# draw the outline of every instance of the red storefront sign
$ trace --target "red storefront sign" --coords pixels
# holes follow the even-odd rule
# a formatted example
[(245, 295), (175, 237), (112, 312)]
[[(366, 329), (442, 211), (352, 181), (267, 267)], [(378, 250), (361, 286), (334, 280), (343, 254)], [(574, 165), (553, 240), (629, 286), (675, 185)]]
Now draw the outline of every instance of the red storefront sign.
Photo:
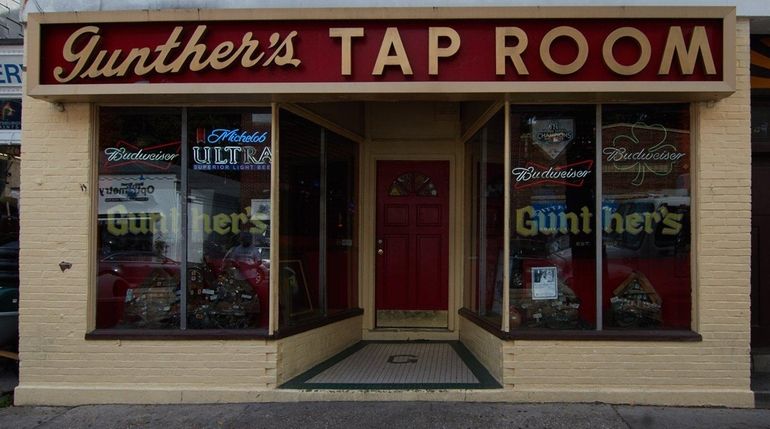
[(384, 82), (623, 82), (714, 82), (723, 80), (723, 19), (602, 19), (403, 20), (285, 21), (133, 22), (79, 24), (40, 24), (39, 84), (44, 85), (154, 83), (357, 83)]

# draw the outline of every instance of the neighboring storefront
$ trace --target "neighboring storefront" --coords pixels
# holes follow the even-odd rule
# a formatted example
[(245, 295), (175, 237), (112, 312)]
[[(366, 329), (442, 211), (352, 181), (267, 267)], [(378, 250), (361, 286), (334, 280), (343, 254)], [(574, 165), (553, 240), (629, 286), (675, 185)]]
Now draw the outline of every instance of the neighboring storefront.
[[(765, 245), (769, 239), (767, 235), (769, 210), (766, 202), (770, 196), (764, 184), (769, 177), (770, 169), (770, 78), (770, 28), (763, 28), (762, 31), (753, 32), (751, 38), (751, 129), (752, 151), (752, 260), (751, 325), (752, 369), (755, 373), (770, 373), (770, 283), (763, 267), (770, 256)], [(768, 398), (769, 392), (762, 392)]]
[[(630, 403), (751, 406), (749, 347), (750, 239), (749, 22), (727, 7), (193, 10), (30, 14), (28, 18), (23, 183), (22, 253), (21, 372), (15, 399), (18, 404), (70, 404), (108, 402), (197, 402), (350, 399), (393, 400), (599, 401)], [(502, 387), (488, 390), (305, 391), (282, 388), (283, 383), (361, 340), (417, 340), (461, 341)]]
[(0, 365), (12, 363), (10, 359), (15, 358), (18, 345), (19, 252), (19, 210), (20, 188), (22, 90), (23, 58), (23, 30), (18, 18), (20, 5), (11, 1), (0, 1), (0, 8), (5, 11), (0, 17), (0, 353), (2, 361)]

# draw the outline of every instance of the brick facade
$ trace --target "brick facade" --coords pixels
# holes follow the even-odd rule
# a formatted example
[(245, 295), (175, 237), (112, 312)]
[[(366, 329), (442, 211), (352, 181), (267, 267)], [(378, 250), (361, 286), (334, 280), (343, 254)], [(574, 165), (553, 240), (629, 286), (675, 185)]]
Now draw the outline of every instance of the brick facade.
[[(377, 392), (291, 393), (274, 389), (282, 382), (361, 339), (363, 318), (357, 317), (282, 340), (195, 341), (84, 340), (94, 306), (93, 252), (95, 170), (94, 107), (87, 103), (65, 103), (62, 112), (54, 104), (26, 97), (23, 102), (21, 231), (20, 380), (15, 399), (18, 404), (70, 405), (86, 403), (197, 402), (318, 399), (418, 399), (545, 401), (600, 401), (623, 403), (753, 406), (749, 361), (750, 217), (751, 152), (750, 147), (749, 22), (740, 18), (737, 29), (736, 93), (719, 101), (694, 104), (694, 229), (693, 329), (702, 335), (703, 342), (563, 341), (501, 341), (460, 317), (459, 337), (505, 386), (496, 392), (430, 392), (421, 395)], [(72, 262), (72, 267), (62, 272), (59, 263)]]

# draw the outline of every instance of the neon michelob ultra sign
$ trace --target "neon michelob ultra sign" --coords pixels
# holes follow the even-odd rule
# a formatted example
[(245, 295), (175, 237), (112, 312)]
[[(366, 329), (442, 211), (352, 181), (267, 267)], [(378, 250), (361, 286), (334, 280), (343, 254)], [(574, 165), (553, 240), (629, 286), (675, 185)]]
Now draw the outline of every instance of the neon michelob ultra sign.
[(269, 144), (270, 140), (269, 131), (248, 131), (237, 129), (227, 129), (223, 128), (215, 129), (207, 133), (205, 129), (199, 127), (197, 131), (196, 144), (193, 148), (193, 170), (221, 170), (238, 171), (269, 170), (272, 159), (272, 152)]

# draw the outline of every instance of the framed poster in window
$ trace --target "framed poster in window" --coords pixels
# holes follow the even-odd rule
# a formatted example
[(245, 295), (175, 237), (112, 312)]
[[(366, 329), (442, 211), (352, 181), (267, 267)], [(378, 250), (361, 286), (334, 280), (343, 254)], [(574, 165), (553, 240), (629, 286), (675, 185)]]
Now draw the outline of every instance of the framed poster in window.
[(532, 267), (531, 272), (532, 284), (532, 300), (544, 300), (557, 299), (558, 297), (557, 267)]

